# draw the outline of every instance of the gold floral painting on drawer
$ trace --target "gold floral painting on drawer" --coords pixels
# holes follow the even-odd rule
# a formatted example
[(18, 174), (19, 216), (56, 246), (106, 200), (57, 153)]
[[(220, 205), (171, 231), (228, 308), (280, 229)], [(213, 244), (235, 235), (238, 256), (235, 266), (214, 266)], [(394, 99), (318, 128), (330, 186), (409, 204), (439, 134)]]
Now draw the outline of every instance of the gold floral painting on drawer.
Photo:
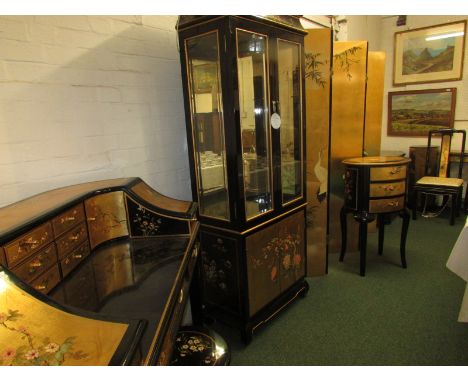
[(127, 218), (126, 210), (122, 191), (118, 191), (100, 195), (90, 198), (85, 201), (85, 207), (88, 223), (90, 244), (92, 248), (105, 241), (128, 235)]
[(109, 322), (96, 320), (73, 315), (60, 310), (32, 297), (14, 284), (4, 272), (0, 271), (0, 365), (53, 365), (57, 366), (62, 365), (108, 365), (127, 329), (127, 324)]

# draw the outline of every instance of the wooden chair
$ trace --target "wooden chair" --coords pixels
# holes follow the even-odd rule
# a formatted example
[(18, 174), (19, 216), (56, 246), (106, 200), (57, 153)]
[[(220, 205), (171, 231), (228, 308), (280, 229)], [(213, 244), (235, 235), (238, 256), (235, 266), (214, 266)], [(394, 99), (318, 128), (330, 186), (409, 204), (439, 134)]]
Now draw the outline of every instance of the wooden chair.
[[(413, 198), (414, 202), (412, 208), (413, 220), (416, 220), (416, 211), (420, 194), (424, 194), (425, 198), (423, 205), (423, 216), (430, 217), (430, 215), (425, 214), (427, 195), (444, 195), (443, 204), (440, 213), (451, 198), (451, 204), (450, 224), (453, 225), (455, 221), (455, 215), (459, 216), (459, 211), (461, 206), (463, 186), (462, 172), (463, 166), (466, 136), (465, 130), (443, 129), (438, 130), (433, 130), (429, 131), (424, 176), (417, 181), (412, 189), (414, 193)], [(459, 165), (457, 178), (450, 178), (450, 163), (449, 159), (453, 136), (461, 133), (462, 137), (461, 148), (458, 165)], [(431, 163), (431, 151), (430, 149), (433, 136), (440, 135), (441, 141), (438, 162), (438, 169), (437, 176), (428, 176), (429, 172), (429, 163)], [(432, 216), (437, 216), (437, 213)]]

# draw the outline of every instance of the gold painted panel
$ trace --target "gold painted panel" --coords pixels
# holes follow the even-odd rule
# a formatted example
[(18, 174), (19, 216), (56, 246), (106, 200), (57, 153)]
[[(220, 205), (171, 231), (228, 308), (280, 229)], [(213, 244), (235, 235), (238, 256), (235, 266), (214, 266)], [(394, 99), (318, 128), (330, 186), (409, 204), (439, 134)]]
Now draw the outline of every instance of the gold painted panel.
[(85, 240), (87, 239), (87, 233), (86, 224), (83, 222), (73, 229), (56, 240), (58, 257), (61, 259)]
[(447, 177), (448, 173), (449, 160), (451, 141), (451, 136), (449, 135), (443, 135), (442, 139), (440, 153), (441, 151), (440, 157), (439, 172), (438, 176), (441, 177)]
[(247, 269), (248, 277), (249, 305), (249, 316), (253, 315), (269, 302), (279, 295), (281, 290), (280, 288), (279, 271), (280, 265), (276, 250), (278, 242), (278, 225), (274, 224), (247, 237), (246, 242)]
[(52, 220), (52, 224), (54, 232), (55, 237), (59, 236), (75, 225), (82, 221), (84, 221), (85, 217), (84, 208), (82, 203), (81, 203), (59, 215)]
[(278, 222), (247, 237), (246, 244), (250, 316), (251, 316), (289, 287), (297, 280), (305, 275), (304, 231), (305, 227), (305, 220), (304, 211), (303, 210), (283, 219)]
[(367, 79), (366, 104), (365, 121), (364, 151), (370, 156), (375, 156), (380, 154), (381, 146), (382, 115), (383, 103), (385, 68), (386, 52), (368, 52)]
[(55, 244), (52, 243), (44, 249), (40, 251), (35, 255), (34, 255), (26, 261), (12, 268), (11, 271), (16, 275), (23, 281), (28, 282), (37, 277), (48, 269), (57, 262), (57, 256)]
[(279, 222), (278, 235), (280, 240), (278, 244), (280, 264), (280, 283), (281, 293), (292, 285), (299, 279), (305, 275), (304, 231), (305, 225), (304, 211), (300, 211), (292, 215)]
[(34, 298), (13, 284), (4, 272), (0, 272), (0, 365), (88, 365), (108, 365), (127, 329), (127, 324), (107, 322), (73, 315), (60, 310)]
[(42, 293), (46, 294), (50, 291), (59, 283), (61, 278), (59, 268), (57, 264), (55, 265), (37, 278), (30, 282), (30, 284), (33, 288)]
[(310, 29), (305, 37), (304, 44), (306, 59), (306, 79), (305, 83), (306, 101), (306, 167), (307, 171), (306, 180), (308, 205), (306, 214), (307, 224), (307, 276), (314, 276), (324, 275), (326, 271), (327, 229), (327, 203), (329, 137), (330, 111), (331, 66), (330, 58), (332, 53), (331, 30), (326, 28), (323, 29)]
[(90, 253), (89, 244), (87, 241), (82, 244), (65, 258), (60, 262), (61, 266), (62, 275), (64, 278)]
[[(368, 43), (364, 41), (345, 41), (333, 43), (333, 61), (331, 142), (330, 153), (331, 157), (330, 168), (330, 191), (329, 224), (330, 230), (329, 253), (335, 253), (339, 252), (341, 244), (340, 212), (344, 201), (344, 182), (342, 177), (344, 173), (344, 166), (341, 162), (346, 158), (362, 156), (364, 146), (365, 99)], [(349, 250), (357, 249), (358, 226), (348, 213), (348, 246)]]
[(385, 199), (371, 200), (369, 202), (369, 213), (384, 213), (398, 211), (402, 210), (404, 206), (404, 196), (400, 196), (402, 197)]
[(370, 169), (370, 181), (382, 181), (402, 179), (406, 179), (407, 169), (407, 165), (400, 165), (402, 166), (378, 167), (374, 167)]
[(402, 182), (382, 183), (378, 183), (370, 184), (370, 188), (369, 197), (383, 197), (387, 196), (400, 195), (405, 193), (406, 185), (406, 181), (400, 181)]
[(4, 247), (8, 266), (12, 267), (30, 255), (34, 253), (52, 241), (53, 237), (52, 232), (52, 228), (49, 222), (48, 222), (32, 230), (18, 239), (16, 239), (8, 244)]
[(85, 201), (85, 207), (88, 224), (89, 235), (91, 250), (101, 243), (116, 238), (128, 235), (127, 217), (124, 200), (124, 196), (122, 191), (117, 191), (100, 195), (90, 198)]

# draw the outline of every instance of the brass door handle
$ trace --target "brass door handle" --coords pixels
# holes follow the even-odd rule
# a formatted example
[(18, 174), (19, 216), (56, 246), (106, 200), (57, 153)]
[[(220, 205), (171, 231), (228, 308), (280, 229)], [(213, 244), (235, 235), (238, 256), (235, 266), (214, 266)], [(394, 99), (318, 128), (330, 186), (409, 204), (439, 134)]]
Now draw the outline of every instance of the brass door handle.
[(75, 216), (68, 216), (66, 217), (61, 219), (61, 223), (69, 222), (70, 221), (74, 221), (76, 219)]
[(392, 185), (386, 185), (388, 186), (384, 186), (384, 190), (387, 191), (391, 191), (395, 190), (395, 187)]
[(397, 167), (389, 172), (391, 173), (389, 174), (393, 175), (399, 173), (401, 171), (401, 167)]
[(45, 283), (38, 285), (37, 284), (34, 288), (37, 290), (41, 291), (46, 289), (47, 287), (47, 280)]
[(388, 204), (386, 205), (393, 207), (398, 206), (399, 204), (399, 202), (397, 201), (393, 201), (395, 202), (388, 202)]
[(42, 266), (44, 264), (39, 260), (37, 260), (29, 264), (30, 268), (38, 268)]

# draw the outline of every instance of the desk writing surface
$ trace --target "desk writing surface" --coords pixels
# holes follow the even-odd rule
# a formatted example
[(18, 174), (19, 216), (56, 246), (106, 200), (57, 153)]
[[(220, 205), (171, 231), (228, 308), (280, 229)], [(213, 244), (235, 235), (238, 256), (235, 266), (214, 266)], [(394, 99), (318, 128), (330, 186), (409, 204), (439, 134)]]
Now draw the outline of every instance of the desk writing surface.
[(16, 285), (0, 267), (0, 365), (101, 365), (108, 365), (117, 349), (127, 330), (128, 324), (105, 321), (79, 316), (56, 308), (32, 296)]
[[(108, 316), (123, 317), (130, 319), (147, 320), (147, 326), (140, 343), (143, 354), (147, 354), (152, 339), (156, 332), (166, 307), (173, 284), (180, 266), (189, 241), (189, 237), (166, 238), (155, 238), (137, 239), (116, 241), (96, 250), (78, 269), (55, 288), (51, 296), (55, 300), (61, 304), (83, 309)], [(74, 291), (80, 279), (83, 283), (82, 293), (71, 295), (69, 291)], [(88, 299), (81, 298), (88, 292)]]

